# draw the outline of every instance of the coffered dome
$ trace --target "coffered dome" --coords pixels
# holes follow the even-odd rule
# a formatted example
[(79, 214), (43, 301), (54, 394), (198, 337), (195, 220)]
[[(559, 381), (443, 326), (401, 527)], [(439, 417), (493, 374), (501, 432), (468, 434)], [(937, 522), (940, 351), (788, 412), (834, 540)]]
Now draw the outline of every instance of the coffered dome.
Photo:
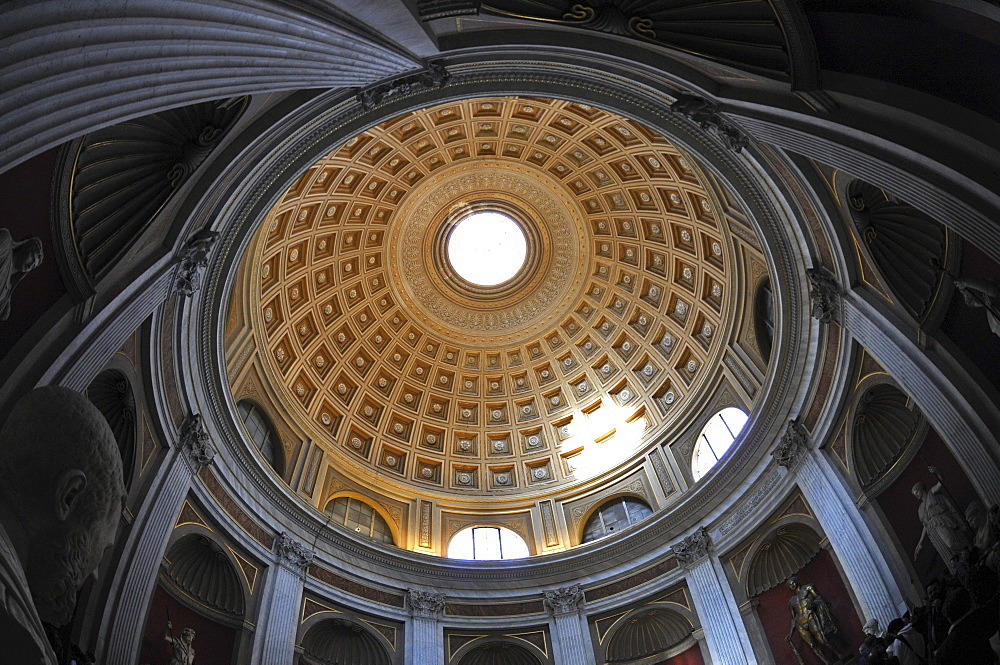
[[(403, 495), (460, 493), (470, 503), (552, 491), (604, 473), (662, 439), (717, 378), (726, 341), (734, 334), (734, 260), (728, 220), (720, 221), (718, 200), (691, 159), (662, 135), (632, 120), (581, 103), (532, 97), (486, 97), (442, 104), (395, 117), (344, 142), (302, 174), (267, 214), (244, 256), (241, 288), (234, 289), (231, 304), (251, 325), (261, 379), (276, 398), (275, 409), (335, 457), (346, 473), (378, 480)], [(447, 249), (455, 225), (484, 210), (504, 215), (523, 236), (525, 254), (514, 258), (513, 276), (497, 284), (479, 285), (457, 273)], [(244, 369), (231, 380), (234, 393), (242, 394), (251, 375)]]

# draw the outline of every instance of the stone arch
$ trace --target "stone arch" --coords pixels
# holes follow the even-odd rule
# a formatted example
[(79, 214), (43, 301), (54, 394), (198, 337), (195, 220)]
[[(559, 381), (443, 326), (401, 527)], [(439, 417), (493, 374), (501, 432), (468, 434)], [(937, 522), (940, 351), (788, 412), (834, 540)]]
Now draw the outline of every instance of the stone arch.
[(638, 608), (622, 617), (607, 637), (606, 656), (606, 663), (624, 663), (644, 659), (690, 645), (694, 628), (691, 618), (673, 608), (666, 608), (661, 605)]
[(544, 655), (540, 653), (536, 647), (526, 642), (505, 636), (490, 636), (472, 641), (457, 652), (451, 662), (457, 665), (543, 665), (547, 660)]
[(130, 491), (135, 472), (139, 417), (136, 397), (132, 383), (123, 371), (114, 368), (104, 370), (93, 379), (86, 389), (87, 397), (105, 417), (115, 437), (121, 458), (123, 470), (123, 478), (127, 492)]
[(300, 662), (310, 665), (390, 665), (392, 660), (383, 640), (359, 621), (344, 617), (330, 617), (323, 615), (306, 629), (300, 643), (302, 650)]
[(904, 455), (909, 445), (922, 430), (923, 417), (911, 399), (892, 382), (888, 381), (883, 376), (861, 383), (849, 412), (847, 429), (848, 441), (848, 465), (862, 488), (868, 490), (885, 478)]
[(162, 579), (175, 589), (207, 608), (230, 619), (242, 619), (246, 608), (245, 586), (237, 570), (237, 565), (228, 549), (207, 535), (192, 533), (178, 538), (168, 549), (166, 557), (169, 562), (163, 572)]
[(748, 554), (750, 562), (747, 568), (745, 591), (749, 599), (784, 582), (807, 564), (821, 550), (823, 538), (811, 524), (795, 519), (781, 520), (762, 537)]

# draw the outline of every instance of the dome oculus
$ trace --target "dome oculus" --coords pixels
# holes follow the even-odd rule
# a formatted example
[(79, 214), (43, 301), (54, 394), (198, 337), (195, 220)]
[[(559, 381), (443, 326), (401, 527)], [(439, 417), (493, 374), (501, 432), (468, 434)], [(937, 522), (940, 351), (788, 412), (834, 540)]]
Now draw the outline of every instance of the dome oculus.
[(471, 213), (455, 225), (448, 237), (446, 255), (454, 270), (464, 279), (477, 286), (494, 286), (510, 280), (521, 270), (527, 255), (527, 241), (524, 233), (515, 221), (502, 213), (491, 211)]

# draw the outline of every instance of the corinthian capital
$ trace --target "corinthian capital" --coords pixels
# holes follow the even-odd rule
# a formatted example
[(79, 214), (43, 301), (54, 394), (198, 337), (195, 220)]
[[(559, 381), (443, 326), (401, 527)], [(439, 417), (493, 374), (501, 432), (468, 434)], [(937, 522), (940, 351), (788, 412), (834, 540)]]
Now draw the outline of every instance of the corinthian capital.
[(572, 586), (551, 590), (546, 590), (544, 593), (543, 603), (546, 609), (554, 615), (565, 614), (575, 612), (583, 607), (584, 599), (583, 593), (579, 585), (572, 585)]
[(794, 467), (809, 448), (809, 432), (802, 424), (795, 421), (789, 421), (786, 431), (772, 455), (779, 465), (790, 469)]
[(189, 414), (182, 423), (179, 436), (179, 445), (183, 452), (196, 468), (209, 465), (216, 454), (204, 426), (202, 417), (198, 414)]
[(303, 544), (295, 540), (287, 532), (282, 532), (278, 537), (275, 542), (274, 550), (277, 555), (279, 563), (296, 570), (301, 570), (307, 567), (313, 560), (315, 553)]
[(409, 589), (407, 592), (407, 604), (412, 615), (416, 617), (431, 618), (435, 619), (440, 617), (444, 610), (445, 604), (445, 598), (444, 594), (414, 589)]
[(841, 314), (843, 290), (837, 282), (835, 276), (828, 269), (821, 267), (807, 270), (810, 282), (810, 292), (812, 308), (812, 315), (822, 323), (840, 322)]
[(671, 551), (682, 565), (688, 566), (707, 556), (711, 552), (712, 544), (711, 538), (706, 527), (699, 527), (694, 533), (672, 546)]

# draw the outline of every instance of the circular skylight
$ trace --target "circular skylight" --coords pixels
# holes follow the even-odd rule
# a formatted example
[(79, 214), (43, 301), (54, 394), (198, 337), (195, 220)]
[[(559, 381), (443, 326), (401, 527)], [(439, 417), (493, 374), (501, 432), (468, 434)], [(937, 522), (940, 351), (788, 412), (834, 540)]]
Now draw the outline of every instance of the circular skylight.
[(512, 279), (524, 265), (527, 251), (526, 239), (522, 230), (509, 216), (496, 212), (477, 212), (468, 216), (456, 225), (449, 236), (447, 244), (447, 256), (454, 270), (467, 281), (480, 286), (494, 286)]

